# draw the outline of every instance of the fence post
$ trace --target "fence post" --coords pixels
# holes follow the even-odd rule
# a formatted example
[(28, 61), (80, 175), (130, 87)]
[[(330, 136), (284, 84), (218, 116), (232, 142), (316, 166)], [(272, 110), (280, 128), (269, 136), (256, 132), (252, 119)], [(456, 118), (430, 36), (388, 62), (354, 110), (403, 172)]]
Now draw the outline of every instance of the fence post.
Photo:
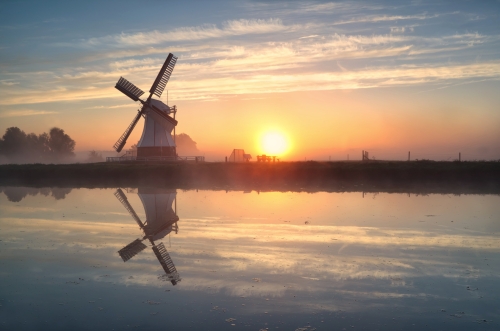
[(410, 161), (410, 150), (408, 153), (408, 161)]
[(461, 153), (459, 151), (459, 162), (461, 162)]

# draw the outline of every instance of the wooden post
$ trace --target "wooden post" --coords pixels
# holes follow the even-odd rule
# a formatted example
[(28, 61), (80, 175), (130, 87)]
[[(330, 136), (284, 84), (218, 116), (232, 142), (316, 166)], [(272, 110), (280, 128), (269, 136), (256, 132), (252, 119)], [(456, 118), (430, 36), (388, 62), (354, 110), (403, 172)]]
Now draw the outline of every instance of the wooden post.
[(408, 153), (408, 161), (410, 161), (410, 150)]
[(227, 155), (225, 158), (225, 162), (227, 163)]
[(364, 159), (364, 150), (362, 150), (362, 162)]
[(461, 162), (461, 153), (459, 151), (459, 162)]

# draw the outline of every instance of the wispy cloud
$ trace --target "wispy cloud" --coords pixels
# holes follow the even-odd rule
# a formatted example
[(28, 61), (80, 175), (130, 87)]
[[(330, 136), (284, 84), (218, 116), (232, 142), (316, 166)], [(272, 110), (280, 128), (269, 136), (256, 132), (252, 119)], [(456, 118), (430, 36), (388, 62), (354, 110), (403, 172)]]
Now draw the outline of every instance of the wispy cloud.
[(90, 38), (79, 43), (80, 45), (89, 46), (98, 46), (113, 43), (114, 45), (127, 46), (149, 45), (175, 41), (190, 41), (217, 38), (250, 34), (260, 34), (281, 32), (294, 28), (292, 27), (283, 25), (282, 19), (274, 18), (269, 19), (259, 19), (249, 20), (245, 19), (225, 21), (221, 27), (212, 24), (208, 24), (192, 27), (183, 27), (164, 32), (158, 31), (142, 32), (127, 34), (123, 33), (121, 34), (96, 38)]
[(6, 86), (12, 86), (20, 84), (18, 83), (20, 82), (16, 82), (3, 80), (1, 82), (0, 80), (0, 84)]
[(349, 24), (356, 23), (368, 23), (389, 22), (393, 21), (414, 20), (424, 20), (436, 18), (442, 15), (436, 14), (431, 15), (425, 14), (419, 14), (417, 15), (374, 15), (362, 16), (343, 21), (339, 21), (332, 23), (335, 25)]
[(25, 110), (19, 110), (3, 112), (0, 112), (0, 118), (16, 117), (33, 116), (41, 115), (54, 114), (59, 113), (54, 111), (33, 110), (27, 109), (23, 109)]
[[(186, 100), (215, 100), (223, 96), (248, 94), (338, 89), (376, 88), (392, 86), (404, 86), (429, 83), (447, 85), (452, 81), (456, 84), (466, 80), (474, 81), (500, 78), (499, 62), (493, 50), (500, 37), (470, 31), (453, 34), (419, 34), (416, 28), (458, 13), (454, 12), (430, 12), (415, 10), (418, 14), (403, 13), (394, 7), (388, 8), (342, 2), (320, 3), (294, 2), (284, 6), (261, 2), (245, 4), (256, 17), (273, 17), (264, 19), (258, 18), (230, 19), (217, 24), (203, 24), (172, 29), (113, 34), (49, 45), (54, 49), (65, 51), (70, 47), (65, 62), (55, 64), (52, 70), (28, 71), (29, 66), (19, 66), (17, 71), (9, 68), (2, 73), (0, 96), (0, 104), (7, 105), (113, 98), (123, 97), (113, 86), (119, 77), (124, 76), (142, 89), (148, 88), (169, 51), (180, 57), (169, 85), (172, 98)], [(352, 29), (352, 23), (359, 23), (362, 29)], [(477, 60), (478, 50), (485, 60)], [(326, 19), (325, 11), (334, 16)], [(379, 30), (371, 29), (374, 22)]]

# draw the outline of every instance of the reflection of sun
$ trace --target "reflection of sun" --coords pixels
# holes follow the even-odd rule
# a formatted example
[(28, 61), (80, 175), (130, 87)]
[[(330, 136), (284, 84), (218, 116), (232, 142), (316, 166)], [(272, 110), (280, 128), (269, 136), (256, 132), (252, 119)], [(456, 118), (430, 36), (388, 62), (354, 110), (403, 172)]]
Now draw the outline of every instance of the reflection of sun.
[(288, 143), (286, 139), (282, 134), (274, 132), (270, 132), (265, 134), (264, 134), (261, 141), (262, 147), (263, 152), (267, 155), (278, 156), (286, 152), (288, 148)]

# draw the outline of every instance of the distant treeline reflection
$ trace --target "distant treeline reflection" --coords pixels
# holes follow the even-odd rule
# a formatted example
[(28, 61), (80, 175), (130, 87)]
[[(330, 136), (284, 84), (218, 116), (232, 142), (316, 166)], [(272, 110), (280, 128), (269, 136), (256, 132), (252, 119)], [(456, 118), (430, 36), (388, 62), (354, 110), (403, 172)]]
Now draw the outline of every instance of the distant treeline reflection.
[(3, 192), (7, 197), (8, 201), (13, 202), (19, 202), (27, 196), (35, 196), (39, 194), (45, 196), (50, 196), (58, 200), (65, 199), (66, 195), (72, 191), (72, 188), (42, 188), (20, 187), (0, 187), (0, 192)]

